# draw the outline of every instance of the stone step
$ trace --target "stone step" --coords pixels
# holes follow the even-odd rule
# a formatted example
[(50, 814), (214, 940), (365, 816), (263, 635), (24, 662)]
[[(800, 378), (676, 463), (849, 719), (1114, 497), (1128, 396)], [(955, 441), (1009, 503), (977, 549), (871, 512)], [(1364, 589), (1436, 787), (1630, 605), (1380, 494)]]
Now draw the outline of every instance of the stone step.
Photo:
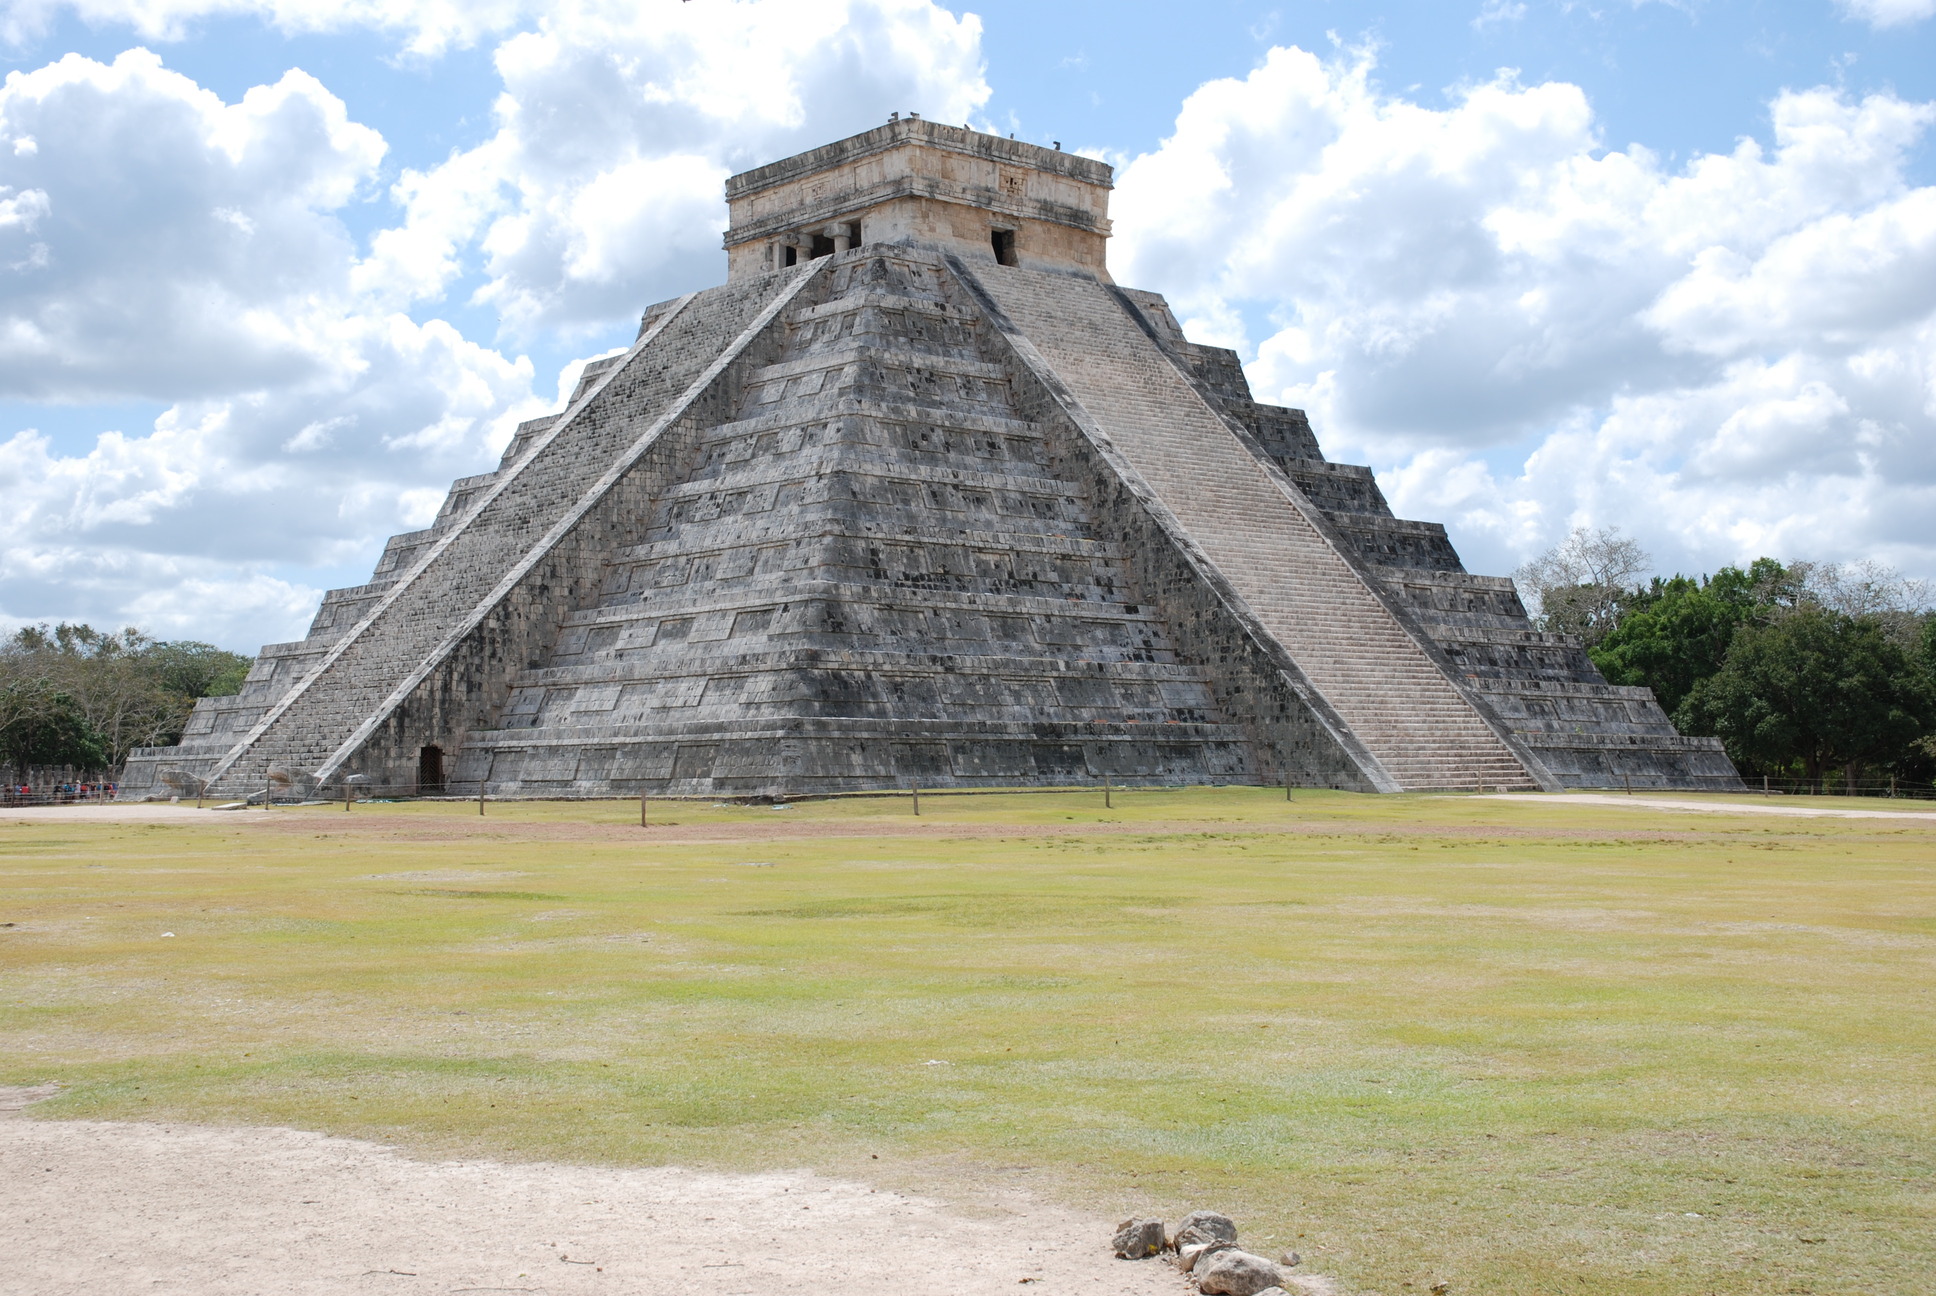
[(945, 320), (971, 328), (979, 323), (978, 318), (970, 312), (943, 302), (874, 287), (864, 287), (836, 296), (821, 304), (798, 308), (788, 313), (788, 323), (798, 325), (845, 317), (867, 309), (904, 312), (936, 320)]
[(1029, 472), (969, 468), (922, 461), (907, 453), (860, 454), (862, 448), (837, 443), (782, 456), (746, 460), (729, 471), (691, 479), (665, 492), (664, 499), (680, 499), (794, 483), (808, 476), (819, 478), (847, 476), (913, 484), (1066, 497), (1072, 493), (1072, 485), (1028, 462)]
[[(1146, 484), (1322, 696), (1401, 786), (1422, 786), (1446, 774), (1518, 767), (1522, 780), (1535, 781), (1522, 762), (1320, 531), (1105, 287), (1087, 279), (1002, 267), (959, 266), (993, 299), (1076, 406), (1069, 412)], [(1451, 741), (1421, 758), (1407, 748), (1420, 731), (1436, 731)], [(1443, 535), (1433, 523), (1396, 526), (1422, 536)]]
[[(413, 675), (427, 674), (455, 630), (487, 614), (506, 580), (541, 557), (546, 535), (576, 515), (619, 455), (632, 452), (640, 431), (716, 362), (783, 288), (798, 288), (809, 275), (793, 275), (713, 290), (667, 316), (633, 351), (600, 368), (565, 419), (546, 430), (514, 469), (501, 473), (459, 524), (437, 539), (352, 631), (264, 716), (225, 761), (221, 778), (251, 781), (273, 765), (315, 771), (362, 730), (372, 729)], [(631, 374), (611, 400), (624, 404), (587, 419), (586, 411), (600, 408), (602, 393), (621, 372)]]
[(897, 369), (915, 369), (1005, 384), (1009, 376), (1004, 368), (966, 355), (958, 357), (919, 351), (908, 348), (859, 345), (799, 357), (757, 368), (748, 377), (748, 385), (777, 382), (810, 374), (868, 364)]

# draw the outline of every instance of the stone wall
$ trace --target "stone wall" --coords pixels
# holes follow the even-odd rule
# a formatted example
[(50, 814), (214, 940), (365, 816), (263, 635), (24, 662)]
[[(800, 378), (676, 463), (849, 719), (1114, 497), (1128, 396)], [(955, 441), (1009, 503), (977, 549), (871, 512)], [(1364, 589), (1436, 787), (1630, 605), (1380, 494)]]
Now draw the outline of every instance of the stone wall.
[(123, 787), (160, 796), (205, 774), (244, 794), (277, 768), (314, 787), (359, 773), (384, 786), (411, 786), (427, 746), (442, 752), (444, 790), (530, 796), (777, 795), (914, 785), (1279, 782), (1369, 790), (1438, 786), (1737, 786), (1714, 740), (1679, 738), (1646, 692), (1606, 685), (1576, 641), (1533, 631), (1509, 580), (1466, 574), (1442, 527), (1394, 518), (1369, 468), (1325, 462), (1303, 413), (1255, 402), (1233, 353), (1187, 342), (1160, 296), (904, 247), (865, 246), (781, 275), (757, 276), (647, 311), (635, 349), (589, 367), (565, 412), (522, 425), (496, 471), (458, 480), (431, 527), (391, 539), (369, 583), (328, 593), (305, 640), (266, 647), (237, 698), (203, 700), (180, 747), (137, 753)]

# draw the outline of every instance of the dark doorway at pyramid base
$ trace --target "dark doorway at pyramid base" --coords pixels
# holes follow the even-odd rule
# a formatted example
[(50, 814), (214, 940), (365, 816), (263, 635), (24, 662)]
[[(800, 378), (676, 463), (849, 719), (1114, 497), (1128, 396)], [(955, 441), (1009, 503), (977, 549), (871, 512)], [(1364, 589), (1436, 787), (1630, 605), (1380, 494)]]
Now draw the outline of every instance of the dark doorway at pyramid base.
[(442, 749), (432, 744), (424, 747), (419, 751), (418, 770), (418, 791), (420, 795), (440, 795), (445, 789), (444, 762)]

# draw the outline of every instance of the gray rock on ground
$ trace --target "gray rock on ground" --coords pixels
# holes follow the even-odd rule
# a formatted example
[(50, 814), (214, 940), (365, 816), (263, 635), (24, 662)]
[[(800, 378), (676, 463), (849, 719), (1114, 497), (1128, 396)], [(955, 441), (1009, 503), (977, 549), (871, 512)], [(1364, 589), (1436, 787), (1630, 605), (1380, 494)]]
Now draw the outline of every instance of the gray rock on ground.
[(1198, 1289), (1207, 1296), (1255, 1296), (1273, 1287), (1281, 1287), (1282, 1275), (1277, 1265), (1261, 1257), (1232, 1248), (1207, 1257), (1208, 1265), (1197, 1270)]
[(1177, 1252), (1176, 1265), (1183, 1273), (1189, 1273), (1208, 1256), (1224, 1250), (1235, 1250), (1237, 1245), (1233, 1242), (1217, 1240), (1208, 1242), (1189, 1242), (1180, 1247)]
[(1237, 1239), (1237, 1231), (1233, 1221), (1228, 1217), (1215, 1211), (1197, 1210), (1187, 1215), (1178, 1223), (1172, 1246), (1179, 1246), (1186, 1243), (1185, 1233), (1194, 1229), (1197, 1236), (1187, 1240), (1193, 1242), (1225, 1241), (1234, 1243)]
[(1112, 1242), (1115, 1256), (1126, 1259), (1143, 1259), (1160, 1253), (1165, 1247), (1165, 1229), (1162, 1220), (1133, 1218), (1119, 1224)]

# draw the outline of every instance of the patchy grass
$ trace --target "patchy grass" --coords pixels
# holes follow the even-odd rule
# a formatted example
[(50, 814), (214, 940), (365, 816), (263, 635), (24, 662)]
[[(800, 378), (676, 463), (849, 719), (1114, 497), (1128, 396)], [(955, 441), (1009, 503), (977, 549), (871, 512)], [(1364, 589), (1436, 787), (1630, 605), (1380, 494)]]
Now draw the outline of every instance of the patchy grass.
[(68, 1084), (41, 1115), (292, 1124), (446, 1153), (734, 1167), (809, 1165), (924, 1187), (1014, 1181), (1106, 1214), (1226, 1208), (1262, 1250), (1291, 1246), (1354, 1290), (1513, 1293), (1909, 1293), (1936, 1279), (1936, 1077), (1929, 1010), (1936, 981), (1936, 824), (1712, 815), (1459, 797), (1390, 797), (1222, 789), (1033, 795), (904, 799), (806, 802), (787, 810), (658, 803), (641, 831), (636, 803), (495, 805), (397, 804), (230, 815), (182, 811), (180, 823), (0, 822), (0, 960), (0, 1082)]

